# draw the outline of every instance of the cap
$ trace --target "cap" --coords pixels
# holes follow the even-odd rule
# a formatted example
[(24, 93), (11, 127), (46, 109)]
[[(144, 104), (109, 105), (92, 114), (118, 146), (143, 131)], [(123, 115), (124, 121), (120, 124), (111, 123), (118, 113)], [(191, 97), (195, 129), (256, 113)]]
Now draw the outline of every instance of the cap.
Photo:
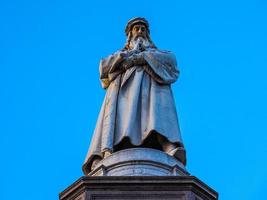
[(135, 17), (135, 18), (130, 19), (127, 24), (125, 30), (126, 35), (128, 35), (128, 34), (131, 30), (133, 26), (140, 23), (145, 25), (148, 31), (148, 33), (150, 33), (148, 21), (144, 18), (139, 17)]

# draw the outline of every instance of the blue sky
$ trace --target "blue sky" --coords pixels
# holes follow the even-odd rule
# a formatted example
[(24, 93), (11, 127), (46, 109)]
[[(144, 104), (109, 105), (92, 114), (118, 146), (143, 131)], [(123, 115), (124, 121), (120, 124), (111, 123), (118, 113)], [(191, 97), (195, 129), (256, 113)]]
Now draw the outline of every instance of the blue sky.
[(1, 154), (0, 177), (0, 199), (6, 200), (21, 199), (58, 199), (58, 194), (82, 175), (81, 166), (86, 154), (105, 92), (100, 86), (98, 70), (99, 59), (123, 47), (125, 41), (124, 28), (128, 19), (137, 16), (146, 17), (151, 24), (151, 36), (155, 44), (161, 49), (172, 50), (176, 55), (181, 72), (180, 79), (172, 86), (175, 97), (183, 139), (187, 150), (188, 162), (187, 168), (189, 172), (219, 192), (220, 200), (249, 200), (262, 199), (267, 189), (267, 78), (267, 4), (266, 0), (182, 1), (69, 1), (63, 0), (15, 1), (0, 0), (0, 150)]

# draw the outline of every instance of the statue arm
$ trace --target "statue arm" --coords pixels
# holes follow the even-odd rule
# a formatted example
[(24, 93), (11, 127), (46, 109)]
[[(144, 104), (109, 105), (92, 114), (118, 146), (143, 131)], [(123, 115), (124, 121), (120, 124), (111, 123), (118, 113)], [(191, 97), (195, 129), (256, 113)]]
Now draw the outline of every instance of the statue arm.
[(149, 50), (151, 51), (144, 51), (143, 54), (144, 58), (146, 61), (147, 65), (144, 66), (144, 68), (149, 75), (156, 81), (162, 84), (170, 84), (174, 82), (178, 79), (179, 72), (175, 56), (169, 51)]
[(124, 53), (121, 51), (119, 51), (107, 57), (108, 58), (101, 59), (99, 68), (101, 84), (104, 89), (106, 89), (113, 80), (121, 73), (121, 69), (120, 64), (123, 62), (124, 58)]
[(128, 55), (127, 55), (122, 63), (122, 67), (125, 71), (126, 70), (134, 66), (142, 66), (148, 63), (146, 61), (144, 58), (144, 54), (143, 56), (142, 52), (129, 52)]

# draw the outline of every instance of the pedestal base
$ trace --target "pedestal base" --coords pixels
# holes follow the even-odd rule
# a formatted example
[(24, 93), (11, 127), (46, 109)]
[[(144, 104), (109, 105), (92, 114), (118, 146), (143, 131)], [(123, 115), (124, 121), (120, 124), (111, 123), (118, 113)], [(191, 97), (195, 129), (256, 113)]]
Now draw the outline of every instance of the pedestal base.
[(95, 169), (90, 172), (90, 173), (85, 175), (94, 176), (181, 176), (190, 175), (186, 170), (184, 165), (173, 157), (161, 151), (155, 149), (147, 148), (131, 148), (116, 152), (112, 154), (106, 158), (102, 160), (96, 165)]
[(193, 176), (83, 176), (60, 194), (60, 200), (130, 200), (203, 200), (218, 200), (218, 193), (212, 189), (195, 177)]

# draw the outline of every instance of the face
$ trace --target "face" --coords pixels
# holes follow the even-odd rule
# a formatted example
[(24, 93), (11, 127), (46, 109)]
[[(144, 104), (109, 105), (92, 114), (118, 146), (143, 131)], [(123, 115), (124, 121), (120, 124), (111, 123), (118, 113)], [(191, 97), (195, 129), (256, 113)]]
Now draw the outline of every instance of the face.
[(146, 39), (146, 31), (147, 33), (146, 28), (146, 26), (142, 24), (137, 24), (133, 26), (132, 31), (132, 36), (135, 41), (138, 37), (143, 37), (141, 38)]

